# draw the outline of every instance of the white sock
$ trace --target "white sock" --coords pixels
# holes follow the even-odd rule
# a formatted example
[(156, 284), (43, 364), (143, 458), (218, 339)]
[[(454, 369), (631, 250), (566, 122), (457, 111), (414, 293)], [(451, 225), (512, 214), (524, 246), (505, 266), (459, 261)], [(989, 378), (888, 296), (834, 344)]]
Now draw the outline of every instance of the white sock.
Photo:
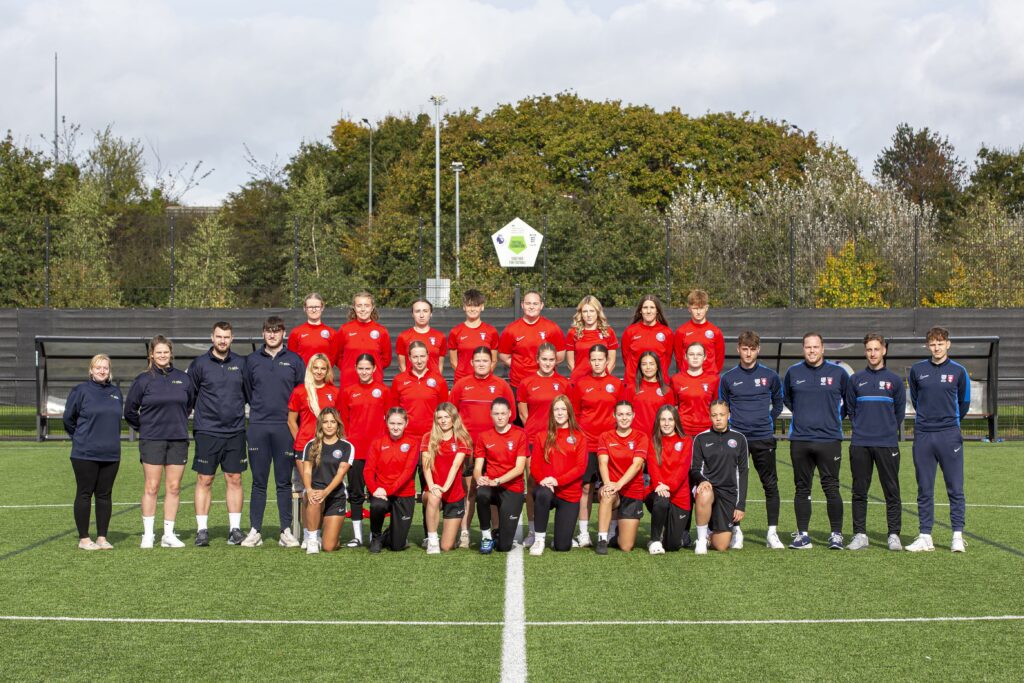
[(352, 522), (354, 538), (362, 542), (362, 520)]
[(954, 531), (953, 534), (953, 539), (962, 539), (962, 532), (960, 531)]
[(698, 540), (703, 541), (707, 540), (708, 534), (708, 525), (697, 525), (697, 532)]
[(616, 536), (617, 534), (618, 521), (613, 519), (610, 523), (609, 536)]
[(435, 532), (428, 532), (427, 537), (429, 542), (438, 542), (438, 534)]
[(197, 527), (197, 531), (206, 530), (208, 527), (208, 515), (196, 515)]
[(492, 540), (492, 533), (490, 529), (486, 529), (488, 530), (482, 530), (481, 532), (481, 536), (483, 540)]
[(143, 516), (142, 519), (143, 520), (144, 532), (145, 535), (154, 535), (154, 524), (155, 516)]
[(546, 533), (535, 532), (535, 543), (539, 543), (544, 546)]
[(800, 535), (807, 536), (808, 534), (806, 530), (802, 530), (798, 532)]
[(608, 533), (606, 532), (598, 532), (598, 540), (601, 541), (608, 541)]
[(529, 520), (528, 523), (528, 532), (531, 533), (535, 534), (536, 532), (535, 527), (535, 523), (533, 520)]
[(581, 534), (585, 534), (589, 533), (588, 526), (590, 520), (579, 520), (579, 529)]
[(229, 528), (232, 529), (240, 528), (242, 512), (234, 513), (230, 512), (228, 513), (229, 519)]
[(777, 527), (775, 526), (769, 525), (768, 528), (768, 534), (776, 534), (777, 536)]
[(303, 531), (305, 540), (308, 542), (309, 541), (315, 539), (315, 534), (309, 530), (308, 529), (304, 529)]
[(175, 520), (167, 520), (165, 519), (163, 523), (164, 525), (164, 530), (163, 532), (165, 536), (169, 536), (174, 534)]

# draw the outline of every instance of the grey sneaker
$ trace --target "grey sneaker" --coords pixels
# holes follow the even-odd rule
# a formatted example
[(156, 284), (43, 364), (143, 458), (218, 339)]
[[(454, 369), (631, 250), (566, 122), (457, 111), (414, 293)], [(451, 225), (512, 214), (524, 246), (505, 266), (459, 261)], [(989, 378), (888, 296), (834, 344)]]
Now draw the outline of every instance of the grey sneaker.
[(843, 550), (843, 537), (841, 533), (835, 532), (830, 535), (828, 548), (831, 550)]
[(854, 536), (850, 544), (846, 546), (846, 550), (861, 550), (869, 548), (869, 540), (867, 534), (857, 533)]
[(280, 534), (278, 543), (280, 547), (295, 548), (300, 546), (300, 542), (295, 538), (290, 529), (285, 529)]
[(229, 531), (229, 535), (227, 541), (228, 545), (241, 545), (246, 538), (239, 528), (234, 528)]
[(895, 534), (890, 534), (888, 537), (888, 549), (891, 551), (899, 551), (904, 550), (899, 535)]
[(257, 547), (262, 545), (263, 541), (261, 533), (254, 528), (252, 528), (241, 544), (244, 547)]
[(208, 529), (203, 529), (197, 531), (194, 543), (195, 547), (205, 547), (209, 546), (209, 536)]

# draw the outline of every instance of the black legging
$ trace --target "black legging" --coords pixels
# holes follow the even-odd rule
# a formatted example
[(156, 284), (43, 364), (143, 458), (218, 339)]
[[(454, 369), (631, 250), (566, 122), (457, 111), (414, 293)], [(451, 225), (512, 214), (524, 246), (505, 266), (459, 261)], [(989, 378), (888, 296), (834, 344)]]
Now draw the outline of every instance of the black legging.
[(97, 537), (105, 537), (108, 531), (112, 510), (111, 495), (114, 481), (119, 468), (119, 461), (104, 462), (72, 458), (71, 462), (76, 477), (77, 487), (73, 507), (75, 520), (80, 539), (89, 537), (91, 500), (95, 496)]
[(370, 496), (370, 516), (371, 534), (375, 536), (384, 533), (383, 527), (386, 514), (391, 513), (391, 522), (388, 533), (384, 534), (385, 547), (395, 551), (405, 550), (415, 505), (415, 496), (402, 497), (390, 496), (386, 499)]
[(664, 497), (652, 492), (645, 500), (646, 506), (651, 513), (651, 540), (662, 542), (665, 550), (674, 551), (684, 547), (684, 536), (688, 530), (690, 519), (690, 512), (672, 503), (670, 497)]
[(490, 506), (495, 504), (498, 508), (498, 537), (496, 541), (496, 549), (500, 552), (507, 552), (512, 549), (515, 535), (524, 503), (524, 494), (520, 492), (514, 492), (499, 486), (482, 486), (477, 489), (476, 501), (481, 530), (491, 530), (494, 526)]
[(557, 551), (567, 551), (571, 549), (572, 542), (580, 507), (579, 502), (569, 502), (556, 496), (547, 486), (538, 486), (533, 490), (534, 502), (534, 520), (536, 533), (546, 534), (549, 516), (551, 508), (555, 508), (554, 533), (553, 549)]
[(347, 474), (347, 496), (351, 511), (351, 517), (352, 521), (361, 521), (364, 516), (365, 487), (364, 478), (364, 474), (365, 460), (355, 459)]

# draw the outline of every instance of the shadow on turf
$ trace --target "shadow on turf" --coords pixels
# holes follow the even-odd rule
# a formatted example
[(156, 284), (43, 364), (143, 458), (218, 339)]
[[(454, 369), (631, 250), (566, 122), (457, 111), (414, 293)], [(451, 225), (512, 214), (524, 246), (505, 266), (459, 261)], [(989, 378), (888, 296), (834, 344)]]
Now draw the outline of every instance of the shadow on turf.
[[(1004, 551), (1019, 557), (1024, 558), (1024, 551), (978, 535), (965, 530), (963, 533), (965, 537)], [(901, 504), (901, 511), (915, 519), (917, 518), (917, 510)], [(947, 523), (941, 521), (936, 517), (934, 524), (952, 532), (952, 527)], [(884, 504), (884, 498), (874, 495), (869, 492), (868, 497), (869, 501), (879, 502)], [(840, 487), (852, 494), (852, 486), (840, 482)], [(792, 469), (792, 463), (783, 461), (783, 463)]]
[[(0, 562), (4, 561), (26, 552), (33, 550), (49, 543), (78, 533), (77, 527), (55, 534), (18, 549), (9, 552), (0, 556)], [(111, 518), (117, 517), (130, 512), (134, 512), (140, 510), (141, 504), (135, 504), (112, 513)], [(181, 491), (183, 492), (194, 486), (194, 483), (181, 487)], [(128, 536), (121, 534), (122, 538)]]

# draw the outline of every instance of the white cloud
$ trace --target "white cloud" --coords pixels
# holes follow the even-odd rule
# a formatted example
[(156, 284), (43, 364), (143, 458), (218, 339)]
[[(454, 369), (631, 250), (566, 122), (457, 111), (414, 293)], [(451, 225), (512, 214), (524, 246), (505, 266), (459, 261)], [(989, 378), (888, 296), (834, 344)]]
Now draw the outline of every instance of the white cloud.
[(217, 171), (186, 199), (194, 203), (215, 202), (247, 179), (243, 142), (264, 160), (288, 157), (303, 139), (323, 139), (338, 116), (379, 118), (388, 113), (430, 111), (429, 95), (446, 94), (449, 108), (492, 107), (527, 96), (571, 89), (586, 97), (649, 104), (661, 110), (676, 106), (693, 115), (722, 110), (744, 111), (787, 120), (850, 149), (866, 171), (901, 121), (947, 133), (963, 158), (972, 159), (980, 143), (1018, 147), (1024, 125), (1024, 7), (1010, 0), (974, 3), (870, 0), (861, 3), (748, 0), (635, 0), (629, 3), (540, 0), (527, 5), (515, 2), (393, 0), (380, 3), (304, 3), (294, 8), (273, 2), (221, 3), (110, 0), (105, 2), (45, 0), (6, 4), (0, 11), (0, 63), (4, 63), (0, 124), (23, 140), (49, 134), (52, 124), (52, 53), (61, 52), (61, 113), (92, 131), (113, 122), (118, 134), (140, 138), (157, 147), (167, 167), (200, 159)]

